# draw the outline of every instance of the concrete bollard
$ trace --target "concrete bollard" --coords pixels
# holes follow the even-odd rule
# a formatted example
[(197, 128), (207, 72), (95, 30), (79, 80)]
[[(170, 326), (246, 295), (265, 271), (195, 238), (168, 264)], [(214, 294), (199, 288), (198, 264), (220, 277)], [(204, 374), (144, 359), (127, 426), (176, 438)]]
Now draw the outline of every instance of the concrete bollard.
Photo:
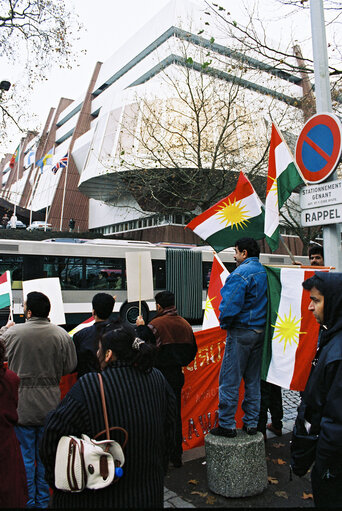
[(210, 433), (205, 436), (205, 445), (208, 486), (210, 490), (220, 495), (227, 497), (246, 497), (260, 494), (267, 486), (267, 469), (265, 455), (264, 437), (259, 431), (256, 435), (249, 435), (245, 432), (241, 430), (237, 430), (237, 436), (233, 438), (229, 438), (211, 435)]

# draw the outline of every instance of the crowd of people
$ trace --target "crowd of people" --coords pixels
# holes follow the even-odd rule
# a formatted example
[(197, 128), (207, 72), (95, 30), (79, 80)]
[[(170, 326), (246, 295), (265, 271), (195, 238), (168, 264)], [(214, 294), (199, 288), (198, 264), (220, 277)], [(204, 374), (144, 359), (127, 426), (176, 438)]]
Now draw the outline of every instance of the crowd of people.
[[(93, 325), (76, 333), (73, 338), (62, 328), (49, 321), (50, 300), (40, 292), (28, 293), (24, 306), (26, 322), (18, 325), (10, 321), (0, 331), (0, 407), (2, 436), (1, 455), (10, 461), (0, 467), (0, 507), (9, 507), (58, 508), (126, 508), (163, 507), (164, 478), (170, 461), (176, 467), (182, 466), (182, 450), (181, 393), (184, 382), (183, 368), (195, 358), (197, 349), (195, 336), (189, 323), (177, 313), (174, 294), (167, 290), (155, 295), (157, 314), (148, 324), (138, 315), (135, 328), (118, 320), (110, 320), (116, 298), (105, 292), (96, 293), (92, 301)], [(282, 436), (282, 408), (280, 387), (260, 381), (260, 373), (264, 330), (266, 322), (267, 292), (266, 271), (260, 263), (258, 244), (252, 238), (241, 238), (235, 245), (236, 269), (228, 276), (222, 290), (219, 319), (221, 328), (227, 331), (227, 339), (219, 377), (219, 425), (210, 431), (211, 435), (234, 438), (237, 434), (235, 420), (241, 380), (245, 382), (243, 429), (247, 435), (256, 435), (260, 430), (266, 439), (266, 428)], [(341, 294), (342, 274), (316, 272), (313, 277), (303, 282), (304, 289), (310, 292), (310, 309), (320, 325), (318, 348), (298, 413), (292, 446), (291, 463), (294, 473), (302, 477), (314, 462), (311, 476), (315, 505), (341, 507), (342, 455), (342, 299)], [(55, 462), (57, 447), (61, 437), (86, 435), (92, 438), (105, 429), (98, 379), (99, 371), (102, 375), (107, 408), (109, 426), (119, 426), (128, 432), (123, 476), (119, 481), (99, 490), (86, 489), (80, 492), (68, 492), (55, 488)], [(61, 402), (59, 382), (62, 376), (77, 371), (77, 381)], [(309, 255), (312, 266), (324, 264), (323, 255), (314, 246)], [(121, 443), (121, 431), (115, 431), (112, 438)], [(312, 440), (309, 454), (303, 451), (308, 439)], [(272, 423), (267, 424), (267, 409), (271, 412)]]

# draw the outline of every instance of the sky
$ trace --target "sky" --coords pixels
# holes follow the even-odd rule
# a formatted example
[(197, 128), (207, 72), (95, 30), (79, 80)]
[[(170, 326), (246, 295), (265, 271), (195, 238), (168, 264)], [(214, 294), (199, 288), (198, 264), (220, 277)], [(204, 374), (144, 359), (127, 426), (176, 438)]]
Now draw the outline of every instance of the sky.
[[(67, 5), (72, 4), (84, 28), (81, 32), (77, 47), (80, 56), (77, 63), (73, 70), (62, 70), (56, 67), (50, 71), (45, 82), (40, 84), (35, 84), (34, 91), (31, 97), (30, 111), (36, 114), (42, 126), (45, 121), (51, 106), (56, 107), (61, 97), (76, 99), (85, 89), (88, 84), (96, 62), (100, 61), (104, 62), (132, 36), (151, 18), (167, 4), (169, 0), (127, 0), (123, 2), (118, 0), (67, 0)], [(265, 22), (268, 33), (271, 37), (287, 41), (291, 38), (298, 38), (300, 43), (307, 44), (310, 52), (310, 16), (308, 11), (291, 17), (286, 17), (285, 13), (288, 9), (284, 10), (275, 0), (244, 0), (249, 7), (258, 4), (259, 8), (259, 14)], [(227, 8), (236, 19), (240, 21), (244, 8), (243, 0), (221, 0), (216, 3)], [(20, 71), (14, 66), (6, 68), (1, 63), (1, 79), (7, 78), (13, 83), (17, 78)], [(15, 149), (21, 137), (19, 132), (14, 134), (10, 147), (4, 148), (10, 152)], [(205, 5), (202, 0), (193, 0), (200, 5)], [(80, 52), (84, 49), (88, 50), (85, 56)], [(6, 77), (2, 74), (7, 72)]]

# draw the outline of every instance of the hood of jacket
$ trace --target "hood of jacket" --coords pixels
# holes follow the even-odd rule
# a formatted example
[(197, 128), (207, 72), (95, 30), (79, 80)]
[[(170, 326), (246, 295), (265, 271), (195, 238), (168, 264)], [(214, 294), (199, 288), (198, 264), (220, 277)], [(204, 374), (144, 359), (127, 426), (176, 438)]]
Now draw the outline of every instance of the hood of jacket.
[(324, 324), (325, 328), (323, 327), (324, 336), (328, 340), (337, 331), (342, 329), (342, 273), (315, 272), (315, 275), (321, 280), (324, 298)]

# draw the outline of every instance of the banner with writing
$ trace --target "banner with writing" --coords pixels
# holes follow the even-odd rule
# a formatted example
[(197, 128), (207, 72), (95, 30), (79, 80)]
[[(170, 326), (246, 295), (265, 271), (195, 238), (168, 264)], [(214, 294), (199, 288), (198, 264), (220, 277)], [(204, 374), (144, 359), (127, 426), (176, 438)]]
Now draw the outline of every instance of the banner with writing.
[[(226, 338), (226, 331), (216, 327), (211, 329), (195, 332), (198, 351), (194, 361), (188, 366), (184, 368), (185, 382), (182, 391), (182, 416), (183, 438), (183, 451), (204, 445), (204, 436), (209, 430), (218, 425), (218, 388), (220, 368), (224, 353)], [(242, 419), (243, 413), (241, 408), (241, 404), (244, 388), (243, 383), (240, 388), (239, 404), (235, 418), (237, 427), (242, 427)]]

